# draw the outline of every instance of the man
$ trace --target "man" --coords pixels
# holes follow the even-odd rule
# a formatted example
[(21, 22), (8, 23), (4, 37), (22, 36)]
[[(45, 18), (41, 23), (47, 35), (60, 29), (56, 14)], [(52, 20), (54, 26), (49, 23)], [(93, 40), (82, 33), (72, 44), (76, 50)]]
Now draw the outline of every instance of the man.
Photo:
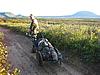
[(34, 37), (36, 37), (38, 32), (38, 30), (39, 28), (37, 19), (31, 14), (30, 13), (30, 17), (29, 15), (31, 22), (31, 26), (30, 24), (29, 31), (30, 35), (34, 35)]

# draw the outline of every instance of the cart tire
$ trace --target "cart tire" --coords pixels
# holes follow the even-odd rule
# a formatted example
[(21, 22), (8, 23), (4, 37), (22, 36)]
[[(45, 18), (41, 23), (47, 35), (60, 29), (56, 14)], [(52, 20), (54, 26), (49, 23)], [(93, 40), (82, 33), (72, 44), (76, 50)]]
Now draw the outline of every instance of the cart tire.
[(41, 54), (39, 50), (37, 53), (36, 51), (36, 58), (37, 60), (39, 65), (42, 66), (43, 64), (43, 59)]
[(60, 65), (62, 65), (62, 60), (60, 58), (58, 61), (59, 66)]
[(32, 49), (32, 53), (36, 53), (36, 49), (33, 45)]

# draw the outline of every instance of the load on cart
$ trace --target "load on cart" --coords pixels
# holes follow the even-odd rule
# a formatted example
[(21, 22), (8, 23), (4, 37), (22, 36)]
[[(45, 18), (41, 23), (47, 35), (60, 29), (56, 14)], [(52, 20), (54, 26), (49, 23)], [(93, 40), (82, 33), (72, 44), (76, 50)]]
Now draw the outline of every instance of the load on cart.
[(49, 39), (44, 38), (43, 34), (42, 33), (39, 33), (38, 32), (37, 37), (36, 39), (33, 35), (32, 39), (33, 43), (33, 49), (32, 47), (33, 52), (37, 53), (36, 54), (36, 58), (39, 64), (42, 65), (44, 61), (48, 61), (57, 63), (61, 64), (62, 60), (62, 55), (57, 48), (53, 47), (52, 44), (47, 40)]

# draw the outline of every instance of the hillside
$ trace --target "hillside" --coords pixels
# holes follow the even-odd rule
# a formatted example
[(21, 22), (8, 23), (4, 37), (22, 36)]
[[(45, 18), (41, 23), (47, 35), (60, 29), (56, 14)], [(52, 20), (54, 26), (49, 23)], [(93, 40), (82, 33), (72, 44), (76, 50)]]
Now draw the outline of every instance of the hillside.
[(100, 16), (95, 14), (95, 13), (88, 11), (78, 11), (80, 12), (76, 12), (76, 13), (72, 15), (66, 16), (68, 18), (100, 18)]
[(75, 14), (70, 15), (58, 16), (37, 16), (40, 18), (100, 18), (100, 15), (96, 15), (95, 13), (88, 11), (78, 11), (80, 12), (76, 12)]
[[(76, 13), (71, 15), (57, 16), (36, 16), (39, 18), (100, 18), (100, 15), (96, 15), (95, 13), (88, 11), (78, 11), (80, 12), (76, 12)], [(0, 12), (0, 17), (3, 18), (27, 18), (27, 16), (20, 15), (16, 15), (10, 12)]]
[(25, 16), (21, 15), (16, 15), (10, 12), (0, 12), (0, 17), (3, 18), (25, 18)]

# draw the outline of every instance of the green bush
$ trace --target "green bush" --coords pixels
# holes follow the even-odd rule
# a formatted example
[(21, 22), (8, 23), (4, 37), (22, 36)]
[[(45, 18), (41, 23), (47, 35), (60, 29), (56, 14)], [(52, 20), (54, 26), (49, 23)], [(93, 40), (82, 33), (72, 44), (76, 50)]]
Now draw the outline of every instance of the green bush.
[[(54, 46), (58, 48), (59, 50), (64, 51), (68, 50), (70, 52), (70, 56), (76, 56), (80, 58), (83, 62), (89, 63), (93, 63), (100, 62), (100, 47), (98, 43), (99, 38), (98, 37), (98, 31), (100, 31), (100, 26), (94, 25), (94, 24), (98, 24), (98, 22), (94, 21), (91, 21), (79, 20), (79, 23), (78, 20), (66, 20), (68, 21), (64, 20), (54, 20), (52, 21), (48, 19), (49, 20), (42, 19), (39, 24), (40, 26), (40, 31), (45, 33), (45, 37), (48, 38), (48, 39), (53, 45)], [(15, 25), (7, 24), (6, 27), (11, 29), (12, 30), (16, 32), (22, 33), (26, 34), (25, 33), (27, 30), (27, 26), (22, 24), (16, 23)], [(54, 23), (54, 25), (52, 24), (48, 24), (48, 22)], [(92, 22), (96, 22), (97, 23), (92, 24), (94, 23)], [(47, 23), (45, 22), (46, 20), (47, 22)], [(78, 24), (78, 25), (74, 25), (76, 24)], [(27, 24), (29, 23), (24, 23)], [(75, 24), (74, 23), (75, 21)]]

